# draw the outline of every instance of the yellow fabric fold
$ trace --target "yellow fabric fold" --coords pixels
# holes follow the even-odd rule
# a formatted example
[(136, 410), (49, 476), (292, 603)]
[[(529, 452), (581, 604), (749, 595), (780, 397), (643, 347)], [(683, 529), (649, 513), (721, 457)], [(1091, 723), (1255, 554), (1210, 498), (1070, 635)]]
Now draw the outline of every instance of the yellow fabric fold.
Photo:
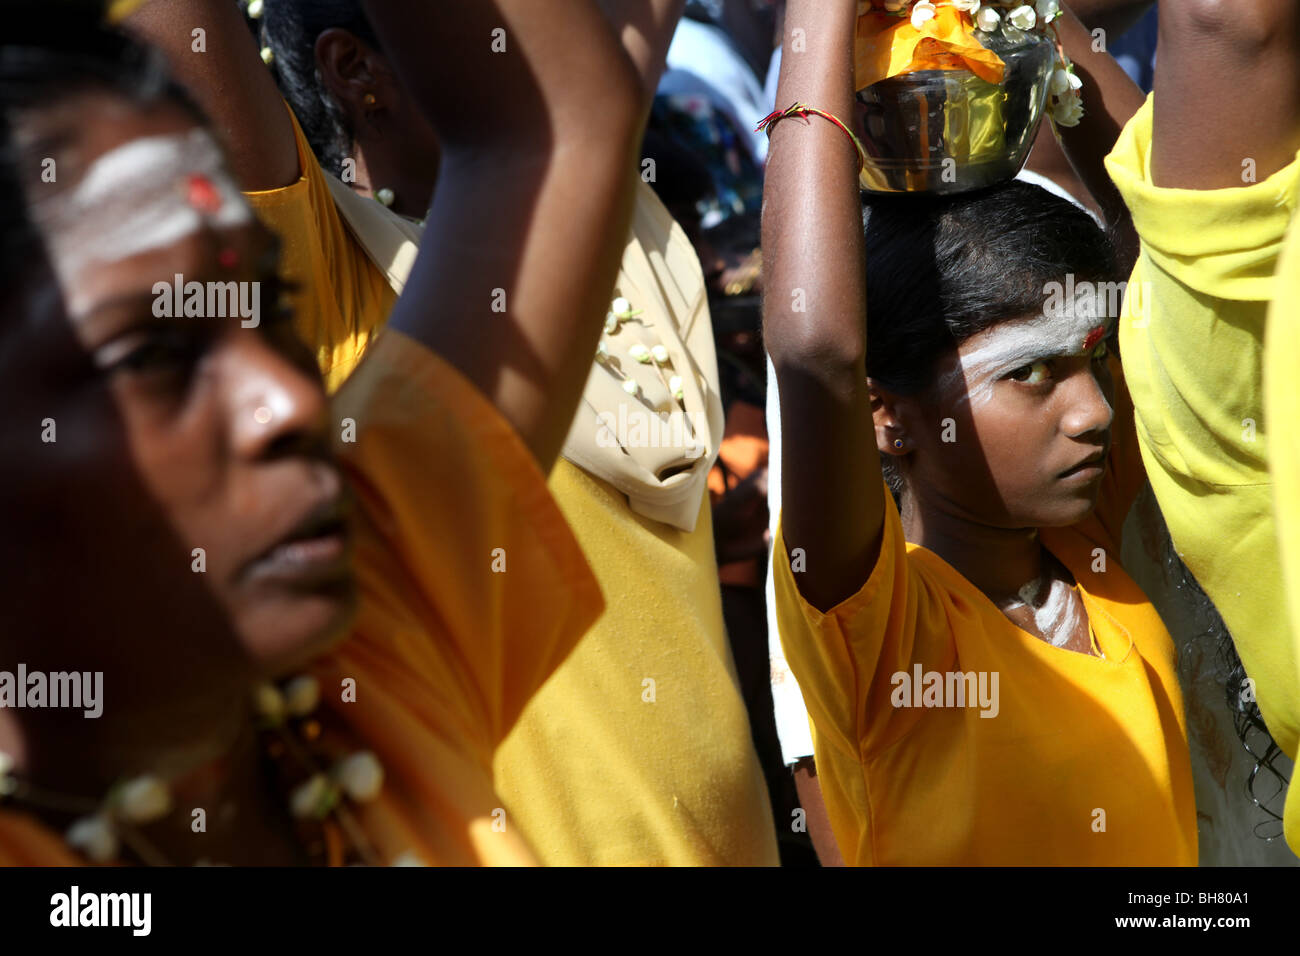
[(997, 54), (983, 46), (975, 35), (975, 26), (970, 16), (951, 7), (939, 7), (934, 18), (924, 23), (920, 29), (913, 26), (909, 17), (891, 15), (875, 9), (859, 17), (856, 30), (855, 67), (856, 89), (862, 89), (884, 79), (921, 70), (968, 70), (991, 84), (1000, 84), (1004, 76), (1005, 64)]

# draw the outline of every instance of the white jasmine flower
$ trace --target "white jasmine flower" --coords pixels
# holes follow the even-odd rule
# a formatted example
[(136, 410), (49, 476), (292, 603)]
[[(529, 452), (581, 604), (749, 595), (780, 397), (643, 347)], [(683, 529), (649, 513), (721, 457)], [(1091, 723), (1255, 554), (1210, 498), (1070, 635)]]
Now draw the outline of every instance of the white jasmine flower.
[(1058, 126), (1067, 127), (1077, 126), (1084, 113), (1082, 99), (1077, 93), (1068, 93), (1054, 99), (1051, 109), (1053, 119)]
[(1011, 11), (1008, 15), (1008, 19), (1012, 26), (1023, 31), (1027, 31), (1033, 28), (1037, 21), (1037, 17), (1033, 8), (1027, 5), (1023, 5)]
[(110, 862), (117, 854), (118, 840), (109, 822), (100, 815), (80, 819), (73, 823), (65, 835), (66, 842), (75, 849), (81, 852), (93, 862), (102, 863)]
[(300, 818), (317, 817), (328, 811), (330, 799), (330, 785), (324, 774), (318, 773), (297, 787), (290, 796), (290, 808), (293, 816)]
[(319, 683), (309, 675), (302, 675), (292, 680), (285, 688), (284, 693), (286, 706), (289, 713), (297, 718), (310, 714), (317, 707), (320, 697)]
[(643, 344), (637, 343), (628, 348), (628, 356), (640, 363), (649, 364), (651, 355), (650, 350)]
[(981, 7), (976, 16), (976, 23), (979, 29), (984, 32), (993, 32), (998, 28), (1001, 18), (997, 11), (991, 7)]
[(384, 774), (382, 766), (375, 755), (368, 751), (361, 751), (350, 755), (337, 764), (334, 771), (335, 779), (348, 797), (357, 802), (367, 802), (378, 796), (383, 784)]
[(912, 26), (916, 29), (920, 30), (926, 22), (931, 20), (936, 16), (937, 10), (932, 0), (919, 0), (912, 9), (911, 18)]
[(120, 792), (118, 809), (123, 819), (135, 823), (148, 823), (164, 816), (171, 810), (171, 797), (167, 786), (157, 777), (146, 775), (130, 780), (124, 784)]
[(1061, 12), (1059, 0), (1037, 0), (1036, 5), (1037, 14), (1042, 19), (1044, 23), (1049, 23), (1061, 15)]
[(1053, 73), (1050, 84), (1050, 91), (1053, 96), (1058, 96), (1067, 92), (1071, 87), (1069, 79), (1069, 72), (1062, 68), (1056, 68)]
[(981, 0), (952, 0), (952, 5), (957, 11), (967, 13), (973, 15), (979, 11), (981, 6)]
[(257, 711), (260, 715), (277, 724), (284, 717), (285, 707), (285, 701), (279, 689), (269, 684), (261, 684), (256, 689), (254, 698)]
[(3, 751), (0, 751), (0, 798), (4, 797), (16, 789), (16, 781), (9, 775), (15, 766), (15, 762), (11, 755)]
[(661, 344), (654, 346), (651, 351), (655, 361), (660, 364), (666, 364), (669, 360), (669, 353), (666, 347)]

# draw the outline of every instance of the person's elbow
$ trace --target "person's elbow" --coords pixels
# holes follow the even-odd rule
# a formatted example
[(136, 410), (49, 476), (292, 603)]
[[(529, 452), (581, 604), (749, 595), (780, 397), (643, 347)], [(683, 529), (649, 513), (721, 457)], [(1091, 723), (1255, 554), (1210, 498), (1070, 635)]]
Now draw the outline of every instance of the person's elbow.
[(764, 329), (765, 345), (779, 379), (790, 378), (813, 379), (825, 386), (850, 385), (865, 375), (865, 344), (861, 335), (836, 335), (828, 325), (799, 316), (796, 320), (781, 322), (766, 321)]
[(555, 133), (558, 140), (598, 143), (611, 139), (622, 140), (631, 137), (639, 144), (649, 109), (640, 75), (629, 58), (620, 51), (619, 55), (609, 57), (607, 66), (601, 69), (599, 83), (588, 85), (583, 96), (575, 98), (554, 113)]
[(1241, 61), (1250, 62), (1255, 55), (1279, 42), (1297, 46), (1297, 29), (1300, 25), (1300, 6), (1293, 0), (1177, 0), (1179, 2), (1159, 5), (1162, 34), (1193, 40), (1211, 40), (1222, 49), (1234, 51)]

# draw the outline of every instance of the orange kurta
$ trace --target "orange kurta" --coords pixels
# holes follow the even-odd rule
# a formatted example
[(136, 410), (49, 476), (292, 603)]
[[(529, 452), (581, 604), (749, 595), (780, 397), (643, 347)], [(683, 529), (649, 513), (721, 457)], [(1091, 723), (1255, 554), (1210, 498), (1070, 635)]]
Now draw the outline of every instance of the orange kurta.
[[(802, 598), (789, 559), (773, 562), (782, 643), (810, 713), (818, 772), (833, 830), (847, 863), (861, 865), (1196, 865), (1196, 814), (1183, 708), (1172, 642), (1154, 608), (1119, 564), (1120, 528), (1142, 479), (1128, 402), (1117, 408), (1114, 447), (1096, 512), (1077, 526), (1041, 530), (1043, 544), (1074, 574), (1103, 659), (1052, 646), (1015, 626), (978, 589), (936, 554), (904, 540), (902, 523), (889, 492), (880, 558), (859, 592), (823, 614)], [(940, 675), (946, 695), (925, 696), (930, 674)], [(975, 683), (950, 679), (949, 675), (973, 674)], [(789, 554), (779, 534), (775, 553)], [(983, 700), (965, 695), (987, 690)]]
[[(312, 666), (334, 724), (344, 725), (350, 747), (373, 750), (385, 768), (385, 785), (375, 802), (350, 808), (386, 862), (405, 860), (454, 865), (534, 863), (535, 858), (502, 809), (492, 785), (492, 755), (525, 706), (603, 609), (600, 591), (531, 454), (491, 403), (444, 360), (403, 334), (389, 329), (372, 344), (367, 358), (336, 398), (336, 415), (356, 422), (356, 442), (341, 441), (338, 451), (360, 497), (356, 529), (357, 566), (364, 600), (352, 635)], [(65, 865), (75, 861), (58, 836), (18, 813), (0, 812), (0, 865)], [(354, 681), (354, 700), (345, 699), (344, 680)]]

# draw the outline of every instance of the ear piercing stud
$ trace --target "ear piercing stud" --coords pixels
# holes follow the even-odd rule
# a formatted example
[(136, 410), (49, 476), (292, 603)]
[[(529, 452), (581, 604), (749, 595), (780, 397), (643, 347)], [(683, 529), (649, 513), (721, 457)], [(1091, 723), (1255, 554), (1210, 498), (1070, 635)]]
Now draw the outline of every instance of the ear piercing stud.
[(904, 445), (904, 441), (900, 439), (896, 439), (892, 442), (895, 449), (902, 449)]

